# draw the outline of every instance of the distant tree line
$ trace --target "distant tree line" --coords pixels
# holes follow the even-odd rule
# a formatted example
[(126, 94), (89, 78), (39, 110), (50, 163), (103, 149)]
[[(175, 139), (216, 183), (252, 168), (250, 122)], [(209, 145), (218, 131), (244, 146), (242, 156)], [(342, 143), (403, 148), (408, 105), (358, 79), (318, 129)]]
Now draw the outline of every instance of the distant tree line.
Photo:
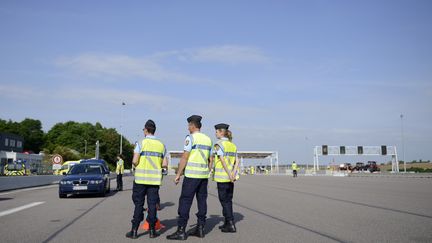
[[(9, 120), (8, 121), (0, 119), (0, 132), (6, 132), (21, 135), (24, 139), (24, 150), (36, 153), (42, 151), (46, 154), (58, 154), (62, 155), (65, 161), (70, 160), (76, 160), (86, 158), (91, 158), (95, 157), (96, 140), (99, 140), (99, 150), (100, 158), (105, 159), (109, 164), (111, 168), (114, 168), (117, 156), (119, 152), (120, 134), (113, 128), (108, 128), (104, 127), (98, 122), (94, 125), (87, 122), (82, 123), (71, 121), (55, 124), (46, 134), (42, 129), (42, 123), (38, 120), (27, 118), (20, 122)], [(123, 137), (123, 154), (125, 158), (125, 162), (130, 165), (133, 154), (133, 145), (127, 139)]]

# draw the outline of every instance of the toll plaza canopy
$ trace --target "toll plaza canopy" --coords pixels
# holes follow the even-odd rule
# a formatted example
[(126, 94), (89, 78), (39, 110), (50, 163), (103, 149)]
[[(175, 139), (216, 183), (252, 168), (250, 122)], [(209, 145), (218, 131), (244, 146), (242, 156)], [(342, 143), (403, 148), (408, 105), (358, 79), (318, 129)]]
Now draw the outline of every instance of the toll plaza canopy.
[[(276, 151), (239, 151), (238, 150), (237, 155), (240, 160), (241, 166), (242, 167), (244, 166), (243, 161), (245, 159), (270, 159), (271, 173), (278, 173), (279, 171), (278, 156), (278, 152)], [(172, 158), (178, 159), (182, 157), (183, 151), (169, 151), (168, 154), (168, 160), (170, 168), (171, 166), (171, 159), (174, 159)], [(273, 163), (275, 163), (275, 166), (273, 166)]]

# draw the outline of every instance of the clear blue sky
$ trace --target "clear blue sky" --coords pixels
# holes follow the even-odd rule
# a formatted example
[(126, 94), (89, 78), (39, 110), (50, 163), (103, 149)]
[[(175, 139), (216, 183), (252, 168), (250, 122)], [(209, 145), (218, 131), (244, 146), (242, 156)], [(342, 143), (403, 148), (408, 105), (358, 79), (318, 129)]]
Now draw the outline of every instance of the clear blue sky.
[(20, 121), (26, 117), (42, 120), (46, 131), (55, 123), (69, 120), (94, 122), (99, 121), (105, 126), (120, 129), (122, 101), (126, 102), (123, 113), (124, 133), (128, 139), (134, 141), (142, 137), (142, 126), (148, 118), (154, 119), (158, 127), (157, 135), (165, 141), (169, 150), (181, 150), (186, 130), (186, 117), (192, 114), (203, 115), (204, 131), (214, 138), (213, 125), (220, 122), (230, 123), (239, 150), (278, 150), (281, 162), (296, 160), (301, 163), (312, 158), (312, 145), (400, 145), (400, 113), (405, 115), (406, 160), (432, 159), (432, 13), (432, 1), (303, 1), (146, 1), (0, 1), (0, 118)]

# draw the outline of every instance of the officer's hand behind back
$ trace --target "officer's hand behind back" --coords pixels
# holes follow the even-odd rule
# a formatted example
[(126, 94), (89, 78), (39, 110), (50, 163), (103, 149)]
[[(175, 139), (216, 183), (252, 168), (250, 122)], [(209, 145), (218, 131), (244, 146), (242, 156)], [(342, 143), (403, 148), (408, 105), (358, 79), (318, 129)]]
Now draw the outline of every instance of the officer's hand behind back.
[(174, 178), (174, 183), (177, 185), (180, 181), (180, 176), (176, 175), (175, 180)]

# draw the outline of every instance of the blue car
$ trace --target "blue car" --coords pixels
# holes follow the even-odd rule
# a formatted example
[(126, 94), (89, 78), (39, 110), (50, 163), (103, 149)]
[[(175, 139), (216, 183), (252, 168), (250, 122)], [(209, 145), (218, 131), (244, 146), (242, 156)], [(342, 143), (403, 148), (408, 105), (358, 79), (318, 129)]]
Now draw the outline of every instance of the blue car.
[(110, 186), (109, 171), (107, 171), (102, 164), (98, 163), (80, 163), (73, 166), (69, 172), (60, 180), (59, 185), (59, 198), (66, 198), (68, 194), (97, 194), (103, 196), (110, 192)]
[(87, 160), (82, 160), (81, 163), (94, 163), (101, 164), (104, 168), (105, 171), (109, 172), (109, 168), (108, 164), (105, 160), (101, 159), (85, 159)]

